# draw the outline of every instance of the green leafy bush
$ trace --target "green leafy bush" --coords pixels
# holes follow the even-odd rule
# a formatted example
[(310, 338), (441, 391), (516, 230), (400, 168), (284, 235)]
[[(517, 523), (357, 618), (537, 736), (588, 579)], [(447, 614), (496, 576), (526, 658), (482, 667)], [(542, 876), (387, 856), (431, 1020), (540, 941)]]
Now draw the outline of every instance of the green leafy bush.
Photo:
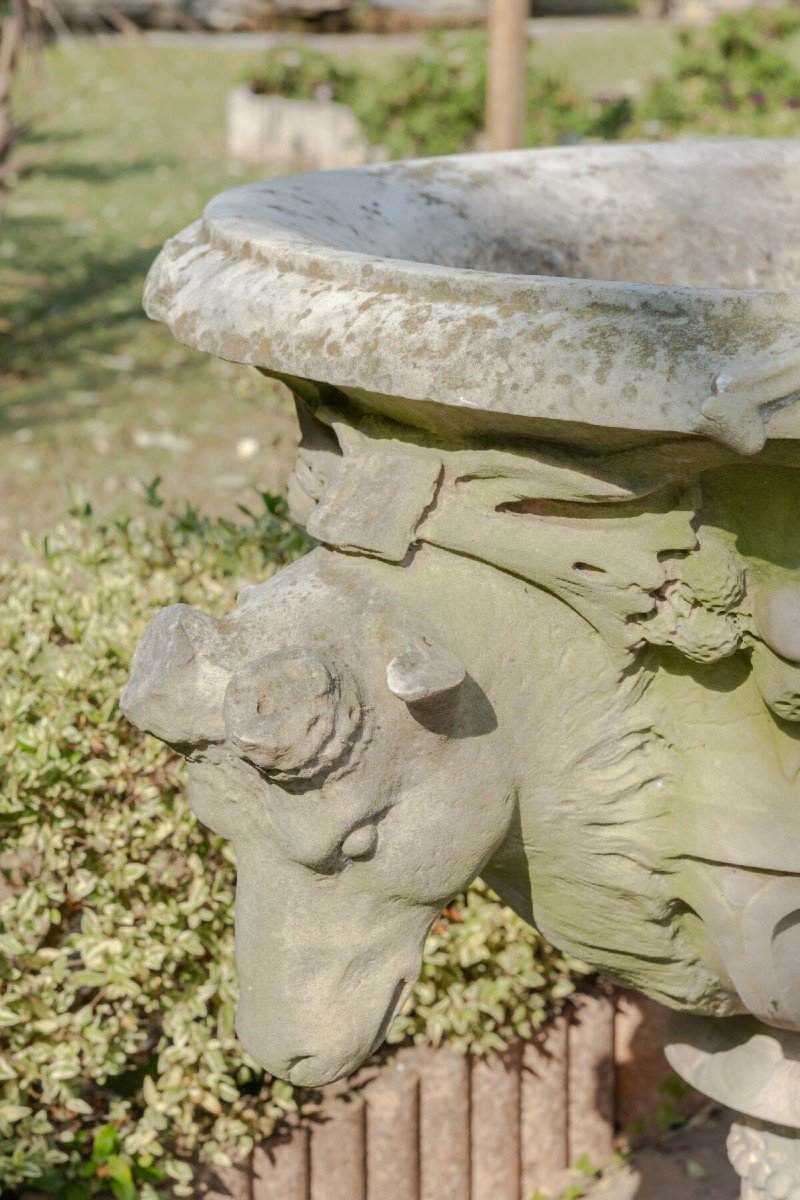
[(258, 73), (248, 81), (252, 91), (261, 95), (278, 96), (288, 99), (315, 100), (330, 100), (351, 104), (358, 75), (349, 60), (340, 60), (323, 53), (299, 45), (275, 48), (264, 56)]
[(800, 29), (800, 13), (790, 10), (753, 9), (741, 15), (721, 14), (707, 35), (685, 30), (681, 35), (682, 53), (677, 63), (676, 76), (679, 83), (694, 84), (698, 107), (710, 107), (729, 112), (759, 113), (788, 105), (800, 106), (800, 71), (786, 56), (780, 46)]
[(392, 56), (364, 68), (351, 59), (343, 60), (298, 46), (271, 50), (261, 61), (258, 73), (249, 79), (250, 88), (258, 94), (279, 95), (289, 99), (333, 100), (351, 106), (370, 140), (385, 147), (390, 157), (452, 153), (469, 145), (482, 125), (486, 79), (485, 56), (477, 39), (465, 37), (452, 44), (431, 37), (428, 50), (420, 54)]
[(433, 37), (422, 54), (398, 56), (381, 65), (381, 71), (363, 72), (351, 103), (370, 140), (385, 147), (390, 158), (448, 154), (471, 148), (483, 125), (486, 82), (485, 51), (480, 37), (465, 35), (453, 44)]
[[(273, 49), (262, 60), (258, 73), (248, 81), (256, 93), (303, 99), (331, 99), (351, 106), (371, 143), (382, 146), (390, 158), (447, 154), (475, 148), (483, 130), (487, 75), (485, 37), (467, 33), (455, 40), (432, 36), (422, 53), (385, 57), (379, 65), (362, 66), (353, 60), (336, 60), (323, 53), (298, 47)], [(576, 136), (614, 136), (618, 121), (617, 98), (588, 100), (572, 87), (548, 73), (531, 72), (527, 102), (526, 139), (528, 145), (541, 145)]]
[(800, 30), (800, 9), (754, 8), (739, 14), (721, 14), (708, 29), (678, 31), (680, 50), (670, 78), (653, 80), (630, 116), (641, 126), (654, 121), (667, 133), (688, 130), (704, 134), (797, 135), (800, 118), (800, 71), (786, 52), (785, 43)]
[(513, 1038), (529, 1038), (575, 990), (576, 981), (589, 974), (589, 968), (557, 952), (498, 899), (479, 881), (448, 909), (429, 936), (420, 980), (405, 1011), (397, 1018), (387, 1040), (392, 1044), (408, 1040), (436, 1046), (443, 1043), (476, 1053), (504, 1049)]
[[(234, 1034), (235, 979), (233, 965), (234, 862), (231, 847), (197, 824), (185, 801), (183, 764), (166, 748), (125, 724), (116, 705), (137, 636), (158, 607), (181, 601), (221, 615), (242, 582), (266, 577), (306, 548), (305, 536), (287, 519), (282, 502), (266, 495), (262, 508), (242, 523), (204, 520), (191, 510), (99, 525), (86, 510), (31, 547), (24, 561), (0, 563), (0, 890), (0, 1061), (0, 1192), (26, 1184), (66, 1200), (112, 1195), (123, 1200), (167, 1190), (192, 1195), (190, 1158), (224, 1162), (227, 1149), (245, 1152), (292, 1112), (309, 1110), (316, 1098), (266, 1076), (242, 1050)], [(431, 935), (422, 979), (390, 1039), (450, 1043), (479, 1052), (538, 1026), (572, 989), (582, 968), (565, 960), (479, 885), (455, 903)]]
[[(589, 96), (556, 75), (534, 69), (529, 72), (524, 144), (534, 147), (568, 141), (669, 136), (681, 131), (714, 134), (795, 135), (800, 121), (800, 70), (787, 54), (785, 42), (800, 30), (800, 9), (752, 9), (739, 14), (723, 14), (707, 29), (678, 31), (679, 54), (668, 76), (654, 78), (636, 93)], [(423, 52), (382, 59), (379, 65), (336, 60), (325, 54), (297, 48), (277, 49), (264, 56), (258, 74), (249, 81), (255, 91), (292, 97), (334, 99), (352, 106), (371, 142), (382, 145), (390, 158), (444, 154), (477, 148), (483, 130), (486, 83), (486, 47), (484, 35), (476, 32), (453, 39), (432, 37)]]

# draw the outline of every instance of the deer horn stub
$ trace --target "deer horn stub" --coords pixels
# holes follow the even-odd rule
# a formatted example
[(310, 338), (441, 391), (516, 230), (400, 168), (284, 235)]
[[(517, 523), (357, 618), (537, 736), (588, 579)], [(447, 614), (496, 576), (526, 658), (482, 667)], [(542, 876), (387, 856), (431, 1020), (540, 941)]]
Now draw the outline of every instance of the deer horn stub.
[(363, 715), (362, 704), (354, 682), (347, 676), (338, 674), (315, 651), (291, 646), (252, 660), (235, 673), (228, 684), (223, 707), (227, 737), (243, 757), (278, 780), (309, 779), (332, 770), (344, 760), (358, 737)]
[(177, 604), (162, 610), (146, 629), (134, 653), (130, 680), (121, 695), (121, 710), (134, 725), (171, 745), (185, 747), (223, 740), (225, 733), (221, 712), (222, 697), (230, 673), (215, 660), (220, 641), (216, 622), (185, 605)]

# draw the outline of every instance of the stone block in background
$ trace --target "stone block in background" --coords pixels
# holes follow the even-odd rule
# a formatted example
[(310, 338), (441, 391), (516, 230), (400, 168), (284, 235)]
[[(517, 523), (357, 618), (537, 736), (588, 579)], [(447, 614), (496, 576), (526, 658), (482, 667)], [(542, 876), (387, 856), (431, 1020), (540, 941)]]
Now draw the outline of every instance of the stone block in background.
[(356, 166), (377, 159), (378, 154), (368, 141), (358, 120), (350, 108), (332, 101), (295, 100), (254, 94), (247, 86), (239, 86), (229, 93), (227, 104), (227, 148), (230, 156), (246, 162), (281, 169), (319, 171)]
[(376, 0), (372, 3), (353, 0), (114, 0), (113, 5), (101, 0), (53, 0), (53, 8), (71, 28), (142, 28), (168, 30), (204, 30), (227, 33), (304, 27), (343, 31), (361, 29), (388, 32), (431, 27), (472, 25), (485, 20), (486, 0)]

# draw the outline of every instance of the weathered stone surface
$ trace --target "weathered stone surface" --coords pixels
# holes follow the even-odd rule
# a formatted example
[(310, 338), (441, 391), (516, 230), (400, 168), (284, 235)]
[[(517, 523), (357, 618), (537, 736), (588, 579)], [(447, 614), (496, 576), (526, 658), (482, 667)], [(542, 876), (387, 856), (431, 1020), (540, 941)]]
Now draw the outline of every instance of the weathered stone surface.
[(800, 1058), (797, 1032), (769, 1028), (750, 1017), (740, 1017), (722, 1022), (687, 1014), (675, 1014), (670, 1017), (667, 1033), (666, 1056), (675, 1070), (702, 1093), (750, 1117), (779, 1125), (800, 1129)]
[(329, 101), (300, 100), (254, 94), (247, 86), (239, 86), (229, 93), (226, 111), (228, 155), (247, 162), (277, 168), (315, 171), (351, 167), (375, 160), (377, 154), (370, 145), (356, 116), (347, 106)]
[(317, 539), (344, 549), (370, 553), (389, 561), (402, 562), (416, 538), (417, 527), (435, 497), (443, 465), (437, 455), (410, 452), (399, 444), (397, 460), (389, 466), (379, 449), (368, 446), (353, 453), (349, 458), (347, 471), (341, 473), (341, 486), (327, 488), (308, 521), (308, 532)]
[(674, 1014), (668, 1024), (667, 1058), (680, 1075), (708, 1096), (729, 1105), (745, 1115), (733, 1124), (728, 1142), (730, 1160), (742, 1181), (741, 1200), (800, 1200), (800, 1039), (796, 1032), (769, 1028), (748, 1016), (721, 1022), (684, 1014)]
[[(325, 545), (241, 598), (233, 613), (215, 622), (182, 609), (159, 616), (138, 651), (123, 709), (189, 758), (190, 800), (201, 819), (237, 844), (238, 1033), (259, 1063), (298, 1084), (324, 1084), (352, 1072), (380, 1042), (415, 981), (427, 930), (444, 903), (479, 874), (552, 942), (655, 999), (713, 1022), (719, 1067), (682, 1052), (671, 1060), (710, 1094), (764, 1121), (800, 1128), (800, 1118), (775, 1079), (791, 1080), (800, 1034), (800, 910), (798, 601), (800, 593), (800, 143), (743, 141), (561, 149), (404, 163), (256, 184), (220, 197), (163, 251), (150, 276), (146, 306), (188, 344), (277, 375), (295, 392), (303, 434), (295, 491)], [(433, 1112), (449, 1156), (433, 1167), (437, 1200), (467, 1195), (470, 1131), (444, 1100), (466, 1087), (466, 1065), (453, 1062), (422, 1094), (423, 1191)], [(613, 1012), (599, 1000), (569, 1030), (568, 1072), (573, 1084), (610, 1083)], [(571, 1158), (610, 1151), (611, 1113), (590, 1125), (573, 1107), (564, 1143)], [(725, 1037), (747, 1013), (747, 1086)]]
[(800, 1196), (800, 1130), (771, 1125), (752, 1118), (744, 1118), (732, 1126), (728, 1142), (728, 1149), (732, 1164), (742, 1179), (742, 1200), (798, 1200)]
[[(776, 403), (800, 389), (797, 186), (800, 150), (792, 141), (599, 146), (388, 164), (345, 175), (278, 180), (239, 189), (212, 200), (202, 221), (169, 243), (148, 281), (149, 314), (169, 322), (180, 339), (219, 356), (341, 386), (450, 406), (457, 429), (474, 410), (525, 417), (532, 436), (534, 418), (631, 430), (705, 434), (741, 450), (757, 450), (766, 439), (798, 436), (798, 407)], [(738, 201), (720, 222), (720, 208), (733, 193)]]

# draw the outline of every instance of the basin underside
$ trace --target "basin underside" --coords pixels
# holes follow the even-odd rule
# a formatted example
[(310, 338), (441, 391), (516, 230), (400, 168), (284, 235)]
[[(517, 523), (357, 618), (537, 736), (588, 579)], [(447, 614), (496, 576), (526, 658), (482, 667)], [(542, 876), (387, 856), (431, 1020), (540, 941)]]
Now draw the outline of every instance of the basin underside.
[[(208, 205), (204, 218), (168, 244), (149, 277), (147, 309), (190, 345), (273, 372), (388, 396), (526, 417), (626, 429), (697, 433), (737, 444), (739, 392), (749, 391), (771, 437), (797, 437), (800, 432), (791, 403), (800, 349), (800, 145), (792, 141), (737, 141), (581, 147), (424, 160), (264, 182), (226, 193)], [(731, 431), (719, 419), (703, 420), (708, 397), (731, 391)]]

